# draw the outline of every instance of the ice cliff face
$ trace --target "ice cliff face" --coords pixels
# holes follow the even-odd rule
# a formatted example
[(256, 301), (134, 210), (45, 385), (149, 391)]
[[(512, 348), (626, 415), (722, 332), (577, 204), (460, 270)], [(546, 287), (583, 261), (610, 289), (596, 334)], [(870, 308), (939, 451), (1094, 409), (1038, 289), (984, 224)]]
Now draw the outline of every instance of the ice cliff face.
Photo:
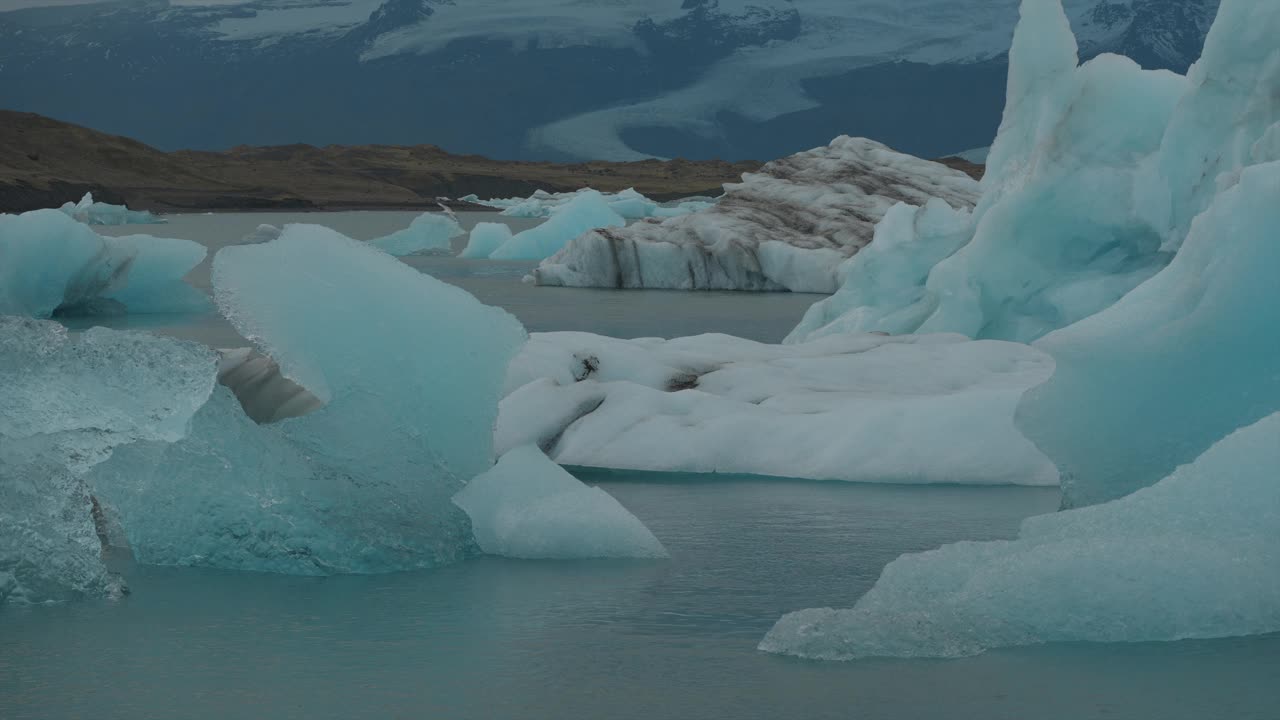
[(771, 162), (756, 173), (744, 175), (742, 183), (725, 186), (725, 195), (711, 208), (679, 217), (637, 223), (622, 229), (599, 229), (577, 237), (532, 273), (539, 284), (587, 287), (768, 290), (831, 292), (838, 286), (837, 265), (871, 241), (876, 223), (898, 202), (921, 204), (938, 197), (959, 209), (969, 209), (978, 199), (978, 183), (963, 173), (940, 164), (898, 153), (874, 141), (842, 136), (823, 147)]
[[(221, 148), (246, 143), (434, 143), (453, 150), (505, 157), (630, 159), (645, 156), (779, 158), (844, 133), (871, 137), (925, 158), (989, 144), (999, 120), (1005, 54), (1016, 17), (1016, 0), (588, 0), (338, 0), (332, 1), (252, 0), (233, 4), (114, 2), (71, 8), (45, 7), (0, 14), (0, 93), (8, 105), (135, 137), (165, 148)], [(1067, 10), (1086, 56), (1119, 49), (1146, 66), (1184, 70), (1195, 56), (1218, 0), (1070, 0)], [(197, 109), (182, 123), (169, 122), (166, 110), (180, 104)], [(360, 111), (371, 103), (398, 109), (372, 117)], [(136, 92), (136, 87), (164, 87), (165, 94)]]

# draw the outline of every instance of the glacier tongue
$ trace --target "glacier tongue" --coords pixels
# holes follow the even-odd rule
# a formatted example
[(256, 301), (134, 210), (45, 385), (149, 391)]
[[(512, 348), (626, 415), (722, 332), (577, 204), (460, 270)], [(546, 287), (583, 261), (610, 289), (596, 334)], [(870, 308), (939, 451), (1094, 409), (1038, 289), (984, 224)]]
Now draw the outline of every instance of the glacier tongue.
[(48, 602), (118, 593), (120, 586), (101, 563), (101, 546), (91, 516), (94, 507), (83, 475), (119, 446), (138, 441), (170, 442), (184, 436), (187, 422), (208, 397), (214, 386), (215, 354), (202, 346), (138, 333), (93, 329), (73, 338), (57, 323), (0, 315), (0, 602)]
[(829, 145), (768, 163), (759, 172), (744, 175), (742, 184), (725, 185), (725, 194), (713, 207), (663, 220), (649, 219), (620, 230), (608, 229), (582, 234), (540, 265), (533, 274), (537, 284), (566, 286), (685, 289), (788, 290), (804, 292), (833, 292), (837, 287), (837, 265), (869, 242), (876, 222), (898, 201), (922, 204), (935, 196), (959, 208), (970, 208), (978, 197), (978, 183), (958, 170), (895, 152), (878, 143), (861, 138), (839, 137)]
[(427, 277), (378, 250), (318, 226), (290, 225), (272, 242), (223, 248), (214, 261), (213, 279), (217, 303), (236, 328), (279, 364), (283, 374), (325, 402), (323, 409), (264, 427), (247, 418), (228, 390), (221, 388), (193, 420), (189, 435), (173, 443), (133, 443), (91, 472), (94, 489), (119, 512), (129, 542), (140, 561), (302, 574), (385, 571), (434, 566), (456, 560), (474, 549), (465, 515), (450, 502), (453, 494), (492, 463), (492, 427), (507, 362), (525, 340), (523, 328), (506, 312), (482, 305), (464, 291)]

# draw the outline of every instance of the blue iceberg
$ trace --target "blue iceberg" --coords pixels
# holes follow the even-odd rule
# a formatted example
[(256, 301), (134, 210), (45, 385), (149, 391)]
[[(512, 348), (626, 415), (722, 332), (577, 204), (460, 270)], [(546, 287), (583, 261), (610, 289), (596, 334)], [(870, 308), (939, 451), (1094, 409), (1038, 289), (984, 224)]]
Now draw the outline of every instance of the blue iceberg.
[(139, 211), (129, 210), (126, 206), (95, 202), (92, 193), (86, 193), (78, 203), (67, 202), (60, 207), (60, 211), (77, 221), (89, 225), (113, 226), (135, 224), (161, 224), (167, 221), (147, 211)]

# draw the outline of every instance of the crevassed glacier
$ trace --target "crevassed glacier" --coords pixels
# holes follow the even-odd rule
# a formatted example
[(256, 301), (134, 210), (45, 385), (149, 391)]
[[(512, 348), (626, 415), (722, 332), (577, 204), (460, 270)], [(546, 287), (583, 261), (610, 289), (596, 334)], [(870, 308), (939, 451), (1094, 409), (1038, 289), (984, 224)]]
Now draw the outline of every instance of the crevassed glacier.
[(771, 345), (720, 335), (669, 339), (620, 340), (586, 333), (535, 333), (508, 370), (506, 397), (500, 403), (495, 444), (499, 452), (533, 442), (557, 462), (569, 465), (699, 473), (742, 473), (788, 477), (898, 483), (1055, 484), (1058, 471), (1013, 426), (1014, 411), (1023, 391), (1046, 380), (1053, 367), (1047, 356), (1025, 345), (987, 341), (971, 342), (960, 336), (917, 336), (841, 335), (799, 345)]
[(185, 283), (182, 278), (205, 258), (207, 251), (202, 245), (186, 240), (157, 238), (145, 235), (106, 238), (55, 210), (41, 210), (15, 215), (0, 215), (0, 314), (49, 317), (56, 313), (134, 312), (141, 313), (202, 311), (210, 307), (206, 297)]
[(415, 218), (408, 227), (379, 238), (371, 240), (368, 243), (394, 256), (404, 256), (420, 254), (447, 254), (451, 252), (451, 240), (466, 233), (450, 212), (425, 212)]
[(536, 447), (530, 445), (513, 449), (502, 456), (494, 467), (470, 481), (452, 500), (469, 515), (476, 542), (485, 553), (525, 559), (626, 558), (658, 558), (667, 556), (666, 550), (643, 523), (602, 489), (585, 485), (551, 461)]
[(978, 183), (967, 175), (943, 165), (896, 152), (876, 142), (861, 138), (839, 137), (828, 146), (770, 162), (758, 172), (745, 174), (742, 183), (725, 185), (725, 195), (711, 208), (673, 218), (638, 222), (622, 230), (602, 230), (580, 235), (533, 272), (537, 284), (591, 287), (758, 290), (784, 290), (831, 293), (838, 288), (838, 265), (871, 241), (874, 225), (899, 201), (922, 204), (935, 196), (960, 209), (968, 209), (979, 199)]
[(762, 650), (817, 659), (840, 660), (877, 656), (910, 657), (952, 657), (976, 654), (990, 648), (1064, 641), (1129, 642), (1221, 637), (1280, 631), (1280, 486), (1275, 475), (1280, 463), (1280, 415), (1273, 415), (1216, 443), (1206, 454), (1153, 486), (1108, 504), (1029, 518), (1015, 541), (957, 543), (924, 553), (901, 556), (887, 566), (875, 586), (851, 610), (809, 609), (784, 615), (759, 645)]
[(217, 303), (234, 327), (280, 365), (282, 372), (326, 404), (321, 410), (266, 426), (255, 425), (226, 389), (220, 389), (195, 417), (186, 438), (169, 443), (134, 443), (91, 471), (92, 487), (118, 511), (132, 550), (141, 562), (306, 574), (384, 571), (435, 566), (461, 557), (474, 548), (465, 515), (450, 502), (453, 494), (492, 463), (492, 426), (507, 364), (525, 339), (522, 326), (503, 310), (484, 306), (465, 292), (425, 276), (374, 248), (318, 226), (290, 225), (271, 243), (226, 247), (214, 258), (213, 281)]
[(147, 211), (139, 211), (129, 210), (126, 206), (95, 202), (92, 193), (86, 193), (78, 203), (67, 202), (60, 207), (60, 211), (79, 222), (90, 225), (112, 226), (134, 224), (161, 224), (167, 222), (164, 218), (158, 217)]
[(120, 592), (120, 581), (107, 572), (101, 561), (101, 546), (92, 518), (94, 504), (83, 474), (121, 445), (144, 440), (167, 442), (184, 436), (187, 422), (209, 396), (214, 386), (215, 356), (203, 346), (144, 334), (96, 328), (74, 336), (54, 322), (0, 315), (0, 602), (51, 602)]

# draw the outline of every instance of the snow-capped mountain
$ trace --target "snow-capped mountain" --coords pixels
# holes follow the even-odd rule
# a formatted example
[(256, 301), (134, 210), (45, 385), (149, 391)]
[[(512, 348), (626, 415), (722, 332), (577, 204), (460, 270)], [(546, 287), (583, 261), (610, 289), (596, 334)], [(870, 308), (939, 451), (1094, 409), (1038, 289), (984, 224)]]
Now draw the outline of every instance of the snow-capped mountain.
[[(134, 0), (0, 12), (0, 103), (139, 138), (164, 148), (284, 143), (435, 143), (452, 150), (511, 158), (774, 157), (821, 144), (842, 132), (873, 137), (908, 152), (931, 155), (988, 144), (1000, 117), (1005, 59), (1019, 0), (385, 0), (207, 0)], [(1066, 0), (1085, 55), (1118, 50), (1147, 65), (1184, 69), (1195, 58), (1219, 0)]]

